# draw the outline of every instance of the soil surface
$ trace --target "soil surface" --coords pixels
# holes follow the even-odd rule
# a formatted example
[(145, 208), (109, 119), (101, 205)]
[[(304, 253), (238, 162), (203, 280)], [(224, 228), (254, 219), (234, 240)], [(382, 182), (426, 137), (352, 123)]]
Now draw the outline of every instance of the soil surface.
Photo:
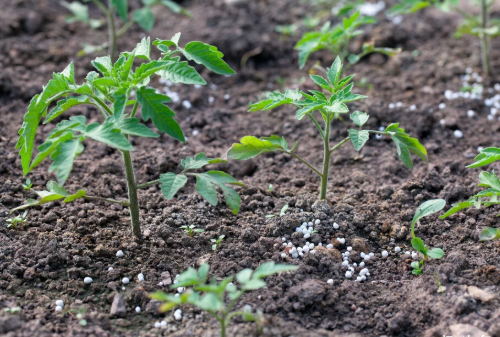
[[(480, 73), (479, 42), (472, 37), (452, 38), (459, 17), (429, 9), (407, 17), (397, 25), (380, 13), (378, 23), (353, 42), (352, 51), (359, 50), (362, 41), (374, 40), (380, 46), (403, 48), (402, 53), (391, 59), (374, 54), (348, 70), (371, 85), (355, 89), (370, 98), (352, 103), (350, 108), (369, 112), (368, 128), (375, 129), (397, 121), (411, 135), (420, 139), (429, 152), (429, 164), (415, 158), (415, 168), (409, 171), (398, 159), (393, 142), (372, 138), (359, 154), (348, 144), (333, 155), (327, 207), (313, 206), (318, 194), (319, 179), (307, 167), (283, 154), (267, 154), (246, 162), (232, 161), (219, 167), (246, 184), (241, 190), (241, 212), (235, 217), (222, 201), (214, 208), (195, 193), (192, 180), (171, 202), (163, 198), (157, 185), (140, 191), (142, 228), (146, 239), (136, 243), (131, 234), (128, 209), (99, 202), (81, 201), (67, 205), (54, 203), (30, 209), (25, 230), (5, 229), (8, 211), (34, 195), (22, 189), (23, 177), (16, 146), (17, 134), (29, 101), (55, 73), (74, 60), (77, 80), (82, 81), (94, 56), (75, 57), (83, 42), (97, 44), (106, 40), (105, 27), (92, 31), (80, 23), (66, 24), (64, 18), (67, 13), (57, 0), (5, 0), (0, 11), (0, 224), (0, 307), (22, 307), (21, 314), (0, 313), (0, 334), (9, 336), (219, 336), (217, 321), (196, 309), (185, 305), (182, 320), (176, 321), (171, 313), (161, 314), (146, 294), (159, 289), (160, 280), (166, 284), (188, 267), (210, 262), (212, 274), (221, 278), (270, 260), (282, 262), (282, 238), (302, 246), (306, 240), (293, 232), (304, 221), (322, 220), (309, 241), (316, 244), (338, 243), (335, 238), (346, 238), (346, 244), (336, 246), (342, 252), (352, 245), (351, 262), (360, 262), (360, 251), (376, 253), (366, 264), (371, 274), (363, 283), (346, 278), (337, 250), (323, 251), (298, 259), (286, 258), (285, 262), (299, 265), (299, 270), (267, 278), (268, 287), (244, 295), (236, 307), (247, 305), (263, 311), (267, 321), (260, 334), (255, 324), (235, 319), (230, 325), (228, 336), (387, 336), (500, 335), (500, 242), (478, 242), (478, 233), (487, 226), (498, 227), (497, 209), (472, 209), (441, 221), (435, 215), (420, 221), (416, 232), (430, 246), (444, 249), (445, 258), (429, 262), (423, 276), (411, 274), (411, 257), (402, 253), (411, 250), (409, 227), (415, 210), (423, 201), (440, 197), (453, 204), (480, 190), (477, 186), (478, 169), (466, 169), (480, 146), (500, 146), (500, 121), (486, 119), (490, 108), (483, 101), (499, 92), (485, 93), (482, 100), (444, 99), (445, 90), (459, 91), (467, 66)], [(212, 1), (192, 0), (181, 3), (193, 13), (193, 19), (173, 15), (166, 9), (157, 9), (157, 24), (149, 36), (167, 39), (181, 30), (183, 42), (198, 40), (216, 45), (238, 74), (228, 77), (202, 72), (209, 85), (198, 89), (182, 85), (170, 87), (181, 99), (171, 105), (189, 141), (184, 145), (164, 135), (156, 141), (133, 139), (133, 158), (139, 182), (147, 182), (166, 172), (180, 172), (180, 159), (203, 151), (210, 157), (223, 157), (231, 145), (245, 135), (284, 135), (290, 143), (299, 141), (298, 152), (317, 166), (321, 164), (322, 144), (313, 124), (295, 119), (293, 109), (281, 108), (271, 112), (247, 114), (247, 104), (258, 99), (266, 90), (280, 90), (279, 78), (285, 78), (285, 86), (316, 89), (305, 71), (299, 71), (293, 46), (300, 34), (283, 39), (273, 27), (299, 21), (314, 9), (299, 0)], [(126, 198), (126, 184), (119, 151), (88, 140), (65, 186), (70, 192), (82, 188), (100, 197)], [(119, 50), (132, 50), (144, 33), (136, 26), (119, 42)], [(49, 179), (48, 161), (29, 175), (36, 189), (42, 189)], [(63, 299), (67, 309), (83, 310), (88, 324), (81, 327), (74, 312), (55, 313), (55, 300)], [(119, 318), (109, 315), (115, 294), (122, 295), (127, 314)], [(351, 123), (333, 124), (331, 141), (343, 140)], [(98, 122), (97, 110), (80, 106), (72, 112)], [(318, 59), (325, 67), (333, 62), (333, 55), (321, 52), (312, 55), (309, 66)], [(500, 72), (500, 39), (493, 40), (493, 67)], [(178, 227), (192, 224), (206, 231), (190, 238)], [(226, 235), (220, 248), (212, 252), (210, 238)], [(290, 207), (284, 217), (266, 218), (265, 214), (278, 213), (287, 202)], [(41, 143), (52, 127), (48, 125), (39, 128), (37, 144)], [(485, 88), (491, 88), (500, 78), (482, 78)], [(154, 322), (167, 320), (166, 329), (154, 329)], [(438, 276), (445, 293), (440, 293), (431, 270)], [(122, 290), (122, 277), (134, 280)], [(145, 282), (134, 282), (140, 272), (145, 275)], [(190, 100), (192, 109), (183, 108), (182, 100)], [(89, 286), (82, 281), (87, 276), (95, 280)], [(463, 132), (463, 138), (454, 137), (455, 129)], [(151, 84), (160, 90), (164, 85), (156, 81)], [(390, 251), (388, 259), (381, 256), (382, 250)], [(468, 109), (477, 112), (473, 118), (467, 116)], [(125, 257), (117, 258), (116, 251), (122, 250)], [(403, 105), (389, 110), (389, 103)], [(91, 6), (91, 16), (100, 14)], [(488, 170), (499, 168), (495, 163)]]

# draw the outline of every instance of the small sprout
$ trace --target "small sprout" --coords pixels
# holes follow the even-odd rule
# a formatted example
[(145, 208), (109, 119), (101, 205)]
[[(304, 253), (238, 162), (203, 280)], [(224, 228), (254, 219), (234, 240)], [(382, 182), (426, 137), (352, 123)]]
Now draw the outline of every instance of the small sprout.
[[(280, 217), (284, 216), (289, 207), (289, 205), (287, 204), (285, 204), (280, 211), (279, 217), (280, 215)], [(277, 216), (274, 214), (269, 214), (265, 216), (268, 218), (272, 218)]]
[(268, 188), (270, 194), (271, 192), (272, 194), (273, 188), (273, 184), (270, 184)]
[(20, 313), (21, 313), (22, 310), (21, 307), (13, 307), (11, 308), (6, 308), (3, 310), (7, 313), (15, 314)]
[(7, 228), (11, 229), (9, 228), (17, 229), (20, 224), (23, 229), (24, 229), (25, 224), (27, 217), (28, 211), (25, 211), (21, 216), (17, 216), (6, 220), (7, 224)]
[(483, 230), (480, 234), (480, 241), (488, 241), (498, 239), (500, 239), (500, 230), (499, 228), (495, 228), (487, 227), (487, 228)]
[(30, 191), (30, 190), (32, 187), (32, 183), (30, 179), (29, 178), (27, 179), (26, 180), (25, 184), (22, 184), (23, 189), (29, 191)]
[(212, 250), (215, 251), (219, 246), (222, 242), (222, 241), (225, 237), (225, 235), (220, 235), (218, 239), (213, 239), (209, 240), (214, 244), (212, 246)]
[(202, 229), (197, 229), (194, 224), (187, 226), (182, 226), (179, 228), (184, 229), (185, 233), (187, 233), (191, 238), (193, 237), (195, 233), (202, 233), (205, 231)]
[[(179, 286), (188, 288), (181, 294), (177, 296), (159, 291), (150, 295), (151, 298), (165, 303), (160, 307), (160, 311), (167, 311), (184, 304), (190, 304), (202, 310), (206, 311), (216, 318), (220, 325), (220, 336), (225, 337), (227, 327), (234, 316), (241, 316), (244, 321), (255, 321), (260, 327), (263, 322), (263, 317), (261, 311), (253, 312), (251, 306), (245, 306), (240, 310), (232, 311), (234, 306), (245, 292), (251, 291), (263, 288), (267, 285), (263, 278), (279, 273), (296, 270), (298, 266), (282, 264), (276, 264), (272, 261), (261, 264), (255, 271), (248, 268), (244, 269), (235, 275), (224, 278), (217, 284), (217, 276), (209, 277), (209, 264), (204, 264), (197, 270), (191, 267), (178, 276), (178, 284), (169, 286), (172, 290)], [(174, 317), (177, 321), (182, 319), (182, 313), (181, 309), (176, 309), (174, 313)], [(237, 283), (233, 283), (235, 276)]]

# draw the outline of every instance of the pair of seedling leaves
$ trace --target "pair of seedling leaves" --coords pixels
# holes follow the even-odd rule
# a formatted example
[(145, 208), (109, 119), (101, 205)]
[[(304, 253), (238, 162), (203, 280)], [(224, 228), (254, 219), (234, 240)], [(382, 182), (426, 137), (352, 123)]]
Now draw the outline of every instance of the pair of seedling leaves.
[[(271, 261), (262, 264), (254, 271), (248, 268), (242, 270), (236, 274), (236, 280), (239, 284), (239, 289), (235, 284), (230, 284), (233, 280), (235, 276), (230, 276), (223, 279), (218, 284), (215, 276), (208, 282), (209, 264), (204, 264), (197, 270), (191, 267), (179, 275), (176, 284), (170, 286), (172, 290), (178, 287), (192, 287), (178, 296), (176, 296), (159, 291), (151, 294), (151, 298), (165, 302), (160, 308), (161, 311), (167, 311), (183, 304), (190, 304), (208, 312), (220, 319), (222, 318), (226, 327), (232, 316), (229, 311), (231, 310), (233, 305), (245, 292), (260, 289), (266, 286), (266, 282), (262, 280), (265, 277), (278, 273), (296, 270), (299, 266), (280, 264)], [(232, 313), (241, 315), (245, 321), (255, 321), (259, 322), (259, 316), (247, 311), (245, 312)], [(230, 300), (228, 305), (226, 302), (226, 296)]]
[[(61, 187), (68, 178), (76, 157), (84, 151), (83, 141), (89, 138), (122, 151), (134, 151), (128, 136), (158, 138), (158, 134), (143, 124), (135, 116), (138, 107), (141, 107), (142, 120), (146, 122), (150, 120), (158, 130), (180, 141), (185, 142), (184, 134), (174, 118), (175, 114), (165, 103), (169, 103), (170, 98), (147, 86), (152, 76), (156, 74), (175, 83), (202, 85), (207, 84), (196, 70), (175, 54), (180, 53), (188, 60), (204, 66), (210, 70), (223, 75), (235, 74), (233, 70), (222, 60), (223, 55), (216, 47), (197, 41), (188, 43), (184, 48), (179, 46), (180, 32), (169, 40), (157, 40), (153, 43), (162, 53), (160, 60), (150, 60), (151, 44), (149, 38), (143, 39), (132, 52), (123, 52), (113, 65), (109, 57), (98, 57), (92, 63), (99, 73), (93, 71), (88, 74), (84, 83), (78, 86), (75, 81), (73, 62), (62, 73), (55, 73), (42, 92), (32, 99), (25, 116), (16, 148), (20, 149), (21, 158), (24, 175), (28, 174), (44, 160), (49, 158), (53, 161), (48, 171), (56, 173), (58, 183), (50, 182), (47, 186), (47, 191), (37, 192), (41, 200), (28, 202), (23, 208), (61, 199), (67, 202), (86, 196), (82, 190), (71, 196)], [(188, 173), (187, 171), (199, 169), (206, 165), (227, 162), (221, 159), (209, 159), (201, 152), (194, 158), (188, 157), (181, 162), (183, 169), (182, 174), (167, 173), (160, 176), (161, 188), (164, 196), (170, 200), (186, 182), (188, 176), (195, 176), (197, 180), (196, 190), (212, 205), (217, 205), (216, 185), (221, 188), (225, 196), (226, 202), (235, 214), (239, 211), (240, 196), (225, 184), (242, 185), (229, 175), (219, 171), (209, 171), (205, 173)], [(87, 124), (85, 116), (74, 116), (61, 122), (52, 130), (43, 144), (38, 147), (38, 155), (31, 161), (37, 128), (41, 119), (45, 117), (44, 124), (53, 120), (71, 108), (83, 104), (92, 105), (102, 112), (105, 119), (103, 123), (93, 123)], [(140, 59), (147, 61), (134, 69), (133, 62)], [(49, 111), (49, 106), (56, 101), (56, 106)], [(130, 99), (134, 90), (137, 100)], [(125, 109), (130, 106), (134, 106), (130, 113)]]
[[(268, 99), (256, 103), (250, 106), (250, 112), (265, 111), (284, 105), (291, 105), (297, 108), (295, 117), (300, 120), (307, 116), (314, 120), (313, 113), (319, 111), (325, 123), (329, 123), (343, 114), (349, 113), (349, 109), (346, 104), (367, 97), (362, 95), (352, 93), (353, 83), (349, 83), (355, 75), (350, 75), (342, 78), (342, 64), (338, 55), (331, 67), (327, 69), (327, 79), (318, 75), (309, 75), (315, 84), (324, 89), (326, 93), (310, 89), (308, 93), (297, 90), (287, 90), (284, 94), (277, 91), (269, 95)], [(396, 145), (398, 155), (406, 167), (411, 169), (413, 165), (410, 153), (414, 153), (422, 159), (427, 162), (427, 152), (424, 146), (416, 139), (411, 137), (396, 123), (391, 124), (381, 131), (362, 130), (362, 126), (368, 121), (369, 115), (363, 112), (356, 111), (349, 115), (351, 119), (360, 129), (348, 129), (350, 139), (356, 151), (360, 151), (369, 138), (370, 132), (390, 136)], [(298, 145), (297, 141), (291, 149), (283, 137), (272, 135), (268, 137), (259, 138), (252, 136), (244, 136), (239, 143), (234, 144), (227, 154), (230, 159), (244, 160), (252, 158), (262, 153), (274, 151), (293, 154)], [(322, 137), (325, 137), (322, 130), (318, 127)]]
[(299, 51), (299, 66), (301, 70), (306, 63), (311, 53), (319, 50), (326, 49), (331, 50), (334, 54), (339, 55), (343, 58), (347, 57), (348, 61), (352, 64), (356, 63), (363, 57), (371, 53), (381, 53), (385, 55), (392, 56), (396, 54), (399, 50), (388, 48), (379, 48), (374, 46), (373, 43), (364, 43), (360, 54), (354, 54), (346, 55), (348, 46), (350, 39), (363, 33), (363, 31), (357, 28), (363, 25), (377, 23), (376, 19), (372, 17), (360, 16), (360, 12), (358, 11), (352, 15), (333, 27), (331, 27), (331, 22), (326, 22), (319, 31), (305, 33), (301, 40), (299, 40), (294, 48)]

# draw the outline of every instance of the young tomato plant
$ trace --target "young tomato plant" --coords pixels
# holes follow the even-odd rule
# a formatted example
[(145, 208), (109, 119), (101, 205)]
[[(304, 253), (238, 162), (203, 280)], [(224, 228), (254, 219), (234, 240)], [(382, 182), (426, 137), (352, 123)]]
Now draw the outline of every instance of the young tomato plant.
[(423, 255), (423, 259), (420, 261), (415, 261), (410, 264), (413, 268), (412, 273), (416, 275), (422, 274), (425, 261), (426, 261), (430, 258), (434, 259), (438, 259), (442, 258), (444, 254), (443, 250), (439, 248), (435, 248), (431, 249), (429, 247), (425, 246), (424, 241), (420, 238), (415, 236), (415, 224), (422, 218), (433, 214), (442, 210), (445, 206), (446, 202), (442, 199), (437, 199), (431, 200), (425, 202), (418, 207), (414, 215), (411, 226), (411, 230), (412, 242), (411, 240), (412, 247)]
[(32, 184), (31, 180), (28, 178), (27, 180), (26, 178), (26, 183), (24, 184), (22, 184), (23, 189), (27, 191), (30, 191), (33, 185)]
[(247, 308), (241, 311), (232, 311), (238, 300), (245, 292), (260, 289), (266, 286), (266, 282), (262, 280), (265, 277), (282, 272), (293, 271), (299, 267), (292, 265), (276, 264), (271, 261), (262, 264), (254, 271), (248, 268), (244, 269), (236, 274), (236, 279), (239, 284), (239, 287), (231, 283), (235, 276), (230, 276), (225, 278), (218, 284), (215, 276), (208, 282), (209, 264), (203, 264), (197, 271), (191, 267), (179, 275), (177, 283), (171, 286), (171, 290), (180, 287), (192, 287), (181, 294), (177, 297), (171, 294), (167, 294), (159, 291), (150, 295), (151, 298), (164, 302), (160, 309), (162, 311), (167, 311), (183, 304), (189, 304), (197, 307), (205, 311), (216, 319), (220, 325), (220, 336), (225, 337), (227, 327), (234, 316), (241, 316), (244, 321), (253, 321), (260, 325), (262, 321), (262, 312), (253, 313)]
[[(284, 216), (289, 207), (289, 205), (287, 204), (285, 204), (280, 211), (279, 217), (280, 215), (280, 217)], [(278, 216), (274, 214), (269, 214), (265, 216), (268, 218), (272, 218)]]
[[(500, 180), (493, 170), (491, 173), (483, 170), (479, 175), (479, 186), (487, 188), (465, 201), (454, 204), (455, 205), (439, 218), (444, 219), (462, 210), (473, 206), (479, 209), (482, 206), (487, 207), (500, 204), (499, 195), (500, 197)], [(500, 148), (490, 147), (482, 150), (475, 158), (473, 163), (467, 166), (467, 168), (475, 168), (482, 167), (497, 161), (500, 160)], [(480, 240), (484, 241), (500, 239), (500, 229), (498, 228), (487, 227), (480, 234)]]
[[(157, 129), (180, 141), (185, 142), (184, 133), (174, 118), (175, 114), (166, 104), (170, 98), (147, 86), (152, 76), (159, 75), (176, 83), (205, 85), (205, 81), (194, 68), (174, 54), (179, 54), (219, 74), (228, 75), (235, 73), (222, 59), (223, 54), (215, 47), (201, 42), (190, 42), (183, 48), (178, 45), (180, 32), (170, 40), (158, 40), (153, 43), (164, 53), (160, 60), (151, 60), (149, 38), (142, 40), (132, 52), (122, 53), (116, 62), (112, 63), (110, 57), (100, 57), (91, 63), (99, 72), (91, 71), (82, 85), (76, 84), (72, 62), (62, 73), (55, 73), (42, 92), (33, 98), (25, 115), (18, 142), (24, 176), (49, 157), (53, 162), (48, 171), (55, 172), (58, 182), (48, 182), (46, 191), (38, 191), (39, 201), (29, 199), (27, 204), (13, 210), (21, 209), (57, 200), (68, 202), (81, 198), (103, 200), (129, 207), (134, 236), (141, 237), (139, 218), (138, 190), (159, 183), (163, 194), (169, 201), (186, 183), (189, 177), (197, 178), (196, 191), (212, 205), (217, 205), (217, 186), (222, 190), (227, 204), (236, 215), (239, 210), (240, 197), (237, 192), (225, 184), (243, 186), (228, 174), (220, 171), (210, 171), (203, 173), (191, 172), (210, 164), (222, 163), (226, 160), (207, 158), (204, 153), (180, 161), (183, 170), (180, 174), (168, 173), (160, 175), (159, 179), (141, 184), (136, 183), (131, 153), (134, 149), (128, 138), (132, 136), (156, 138), (160, 136), (144, 124), (136, 116), (140, 109), (143, 122), (150, 120)], [(123, 159), (128, 189), (128, 200), (115, 200), (89, 196), (82, 189), (71, 195), (61, 186), (68, 178), (76, 157), (83, 152), (85, 139), (97, 141), (121, 151)], [(45, 117), (44, 124), (54, 120), (70, 108), (82, 104), (94, 105), (102, 114), (102, 121), (88, 124), (84, 116), (74, 116), (60, 122), (49, 134), (45, 142), (39, 146), (37, 156), (32, 160), (36, 132), (41, 118)], [(134, 70), (133, 64), (136, 59), (147, 60)], [(56, 106), (48, 112), (49, 106), (57, 100)], [(131, 98), (133, 91), (136, 96), (135, 100)]]
[(301, 70), (304, 67), (308, 59), (310, 54), (318, 50), (327, 49), (339, 57), (342, 63), (345, 63), (346, 57), (350, 64), (356, 63), (364, 56), (376, 52), (391, 56), (395, 55), (398, 51), (390, 48), (376, 48), (373, 43), (365, 43), (362, 48), (362, 52), (357, 55), (353, 54), (349, 54), (348, 47), (352, 38), (363, 33), (363, 31), (357, 28), (363, 25), (376, 23), (376, 19), (371, 17), (360, 16), (360, 12), (358, 11), (348, 18), (344, 18), (342, 22), (331, 28), (331, 22), (326, 22), (319, 31), (305, 33), (301, 40), (297, 42), (295, 49), (299, 51), (299, 66)]
[(195, 233), (203, 233), (204, 231), (203, 229), (199, 229), (195, 228), (195, 227), (194, 223), (193, 225), (186, 226), (182, 226), (179, 228), (184, 229), (185, 233), (187, 233), (191, 238), (193, 237)]
[[(81, 55), (88, 54), (108, 48), (108, 52), (113, 62), (116, 58), (118, 39), (122, 36), (136, 23), (147, 32), (151, 31), (155, 23), (155, 18), (153, 6), (158, 5), (162, 5), (168, 8), (175, 13), (180, 13), (190, 17), (190, 13), (175, 2), (171, 0), (142, 0), (142, 7), (134, 10), (129, 14), (129, 0), (108, 0), (103, 2), (100, 0), (84, 0), (84, 2), (92, 1), (106, 17), (108, 32), (108, 42), (98, 46), (84, 45), (84, 49), (79, 54)], [(70, 23), (79, 21), (85, 23), (93, 29), (98, 28), (101, 24), (101, 20), (90, 19), (88, 6), (78, 2), (67, 3), (63, 1), (62, 5), (68, 9), (72, 14), (66, 18), (66, 22)], [(122, 28), (118, 28), (115, 20), (119, 17), (123, 22)]]
[[(359, 129), (348, 129), (349, 136), (334, 146), (330, 146), (330, 133), (332, 121), (340, 119), (340, 115), (349, 113), (349, 109), (346, 104), (366, 97), (361, 95), (352, 93), (353, 83), (349, 83), (354, 75), (341, 78), (342, 64), (338, 56), (331, 67), (327, 71), (328, 79), (315, 75), (311, 75), (311, 79), (327, 93), (311, 90), (309, 94), (296, 90), (288, 90), (284, 93), (276, 92), (270, 94), (268, 99), (261, 101), (250, 106), (250, 112), (270, 110), (282, 105), (291, 105), (297, 108), (296, 117), (300, 121), (306, 116), (316, 125), (324, 146), (323, 161), (323, 166), (321, 170), (298, 155), (296, 152), (298, 145), (297, 141), (290, 149), (287, 141), (282, 137), (274, 135), (267, 137), (259, 138), (252, 136), (245, 136), (229, 150), (227, 155), (229, 159), (244, 160), (251, 159), (262, 153), (275, 151), (287, 154), (297, 159), (307, 166), (321, 178), (321, 184), (319, 198), (323, 201), (326, 197), (330, 163), (332, 153), (350, 140), (356, 151), (360, 151), (369, 138), (369, 133), (390, 136), (396, 145), (398, 154), (405, 166), (411, 169), (413, 165), (410, 155), (410, 151), (427, 162), (427, 153), (425, 147), (416, 139), (411, 137), (400, 128), (398, 123), (391, 124), (383, 131), (362, 130), (362, 126), (368, 121), (369, 115), (363, 112), (355, 111), (349, 116)], [(313, 114), (318, 111), (324, 122), (323, 129)]]
[(17, 229), (20, 224), (24, 229), (24, 225), (27, 218), (27, 215), (28, 211), (25, 211), (22, 215), (11, 218), (6, 220), (7, 224), (7, 228), (12, 228)]
[(213, 243), (212, 246), (212, 250), (215, 251), (219, 247), (222, 242), (222, 241), (225, 237), (225, 235), (220, 235), (218, 239), (211, 239), (209, 240)]
[(392, 7), (389, 12), (395, 15), (413, 13), (423, 8), (434, 6), (445, 12), (453, 11), (461, 15), (464, 19), (463, 23), (459, 26), (455, 35), (460, 38), (463, 34), (477, 37), (480, 42), (482, 67), (484, 75), (490, 75), (492, 71), (491, 64), (491, 37), (495, 37), (500, 36), (500, 19), (490, 19), (491, 7), (495, 0), (481, 0), (473, 1), (479, 8), (479, 15), (473, 15), (466, 11), (459, 8), (459, 0), (400, 0), (400, 3)]

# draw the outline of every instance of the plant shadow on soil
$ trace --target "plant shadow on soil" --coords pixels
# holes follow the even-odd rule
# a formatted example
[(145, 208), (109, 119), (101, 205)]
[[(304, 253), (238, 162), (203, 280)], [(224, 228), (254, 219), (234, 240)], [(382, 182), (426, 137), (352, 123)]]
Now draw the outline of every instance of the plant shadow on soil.
[[(442, 260), (429, 262), (427, 274), (418, 278), (411, 274), (410, 258), (393, 252), (396, 245), (410, 251), (409, 228), (413, 212), (422, 201), (440, 197), (450, 203), (465, 199), (476, 190), (478, 170), (465, 169), (479, 146), (499, 146), (500, 121), (487, 121), (488, 110), (480, 100), (448, 100), (446, 109), (438, 110), (445, 90), (459, 91), (465, 67), (479, 69), (478, 42), (470, 38), (457, 40), (452, 37), (457, 18), (428, 9), (395, 25), (381, 15), (380, 22), (355, 42), (353, 49), (360, 48), (360, 41), (374, 39), (382, 46), (402, 47), (404, 51), (390, 60), (375, 54), (352, 68), (358, 81), (364, 77), (374, 86), (367, 94), (369, 98), (350, 105), (371, 115), (368, 125), (372, 130), (396, 121), (425, 145), (429, 153), (429, 165), (419, 161), (411, 172), (398, 159), (391, 141), (371, 139), (359, 154), (348, 144), (334, 155), (327, 199), (331, 208), (313, 209), (319, 181), (307, 168), (281, 154), (268, 154), (251, 161), (218, 165), (248, 186), (240, 191), (242, 197), (241, 214), (234, 216), (222, 201), (214, 208), (193, 192), (192, 181), (172, 202), (164, 199), (156, 185), (140, 192), (144, 243), (135, 242), (131, 236), (127, 209), (120, 206), (81, 201), (71, 205), (51, 204), (30, 210), (26, 230), (15, 231), (0, 227), (0, 302), (2, 307), (22, 306), (22, 315), (0, 314), (0, 332), (8, 336), (47, 336), (64, 335), (87, 336), (218, 336), (218, 325), (210, 317), (188, 306), (183, 307), (183, 321), (175, 321), (171, 314), (158, 314), (146, 294), (159, 288), (158, 283), (204, 261), (210, 263), (212, 272), (222, 279), (246, 267), (255, 268), (267, 260), (282, 261), (282, 236), (301, 246), (305, 240), (293, 232), (302, 221), (322, 220), (310, 242), (329, 243), (332, 238), (346, 237), (342, 251), (356, 239), (361, 239), (376, 256), (367, 263), (371, 276), (365, 283), (346, 279), (337, 253), (333, 251), (285, 261), (300, 265), (298, 271), (267, 278), (268, 287), (245, 295), (239, 303), (262, 309), (268, 321), (260, 336), (441, 336), (452, 332), (457, 324), (467, 324), (494, 336), (500, 336), (499, 298), (485, 298), (473, 286), (498, 294), (500, 282), (499, 242), (478, 243), (478, 234), (485, 226), (498, 226), (495, 209), (472, 209), (443, 221), (434, 216), (422, 220), (417, 227), (418, 234), (428, 245), (442, 247), (446, 255)], [(297, 140), (305, 158), (319, 165), (322, 147), (313, 125), (296, 121), (292, 110), (283, 108), (273, 112), (246, 114), (246, 105), (271, 87), (278, 91), (277, 77), (283, 77), (290, 86), (307, 73), (297, 70), (297, 56), (292, 47), (298, 36), (281, 41), (273, 27), (305, 17), (309, 8), (297, 0), (255, 1), (214, 1), (209, 7), (204, 0), (193, 0), (182, 3), (200, 20), (172, 16), (166, 11), (158, 11), (157, 27), (148, 35), (165, 39), (181, 30), (184, 41), (198, 40), (217, 45), (238, 74), (229, 78), (203, 73), (210, 85), (197, 89), (182, 85), (169, 88), (194, 106), (187, 111), (180, 102), (171, 104), (189, 140), (185, 145), (163, 136), (154, 142), (133, 139), (133, 157), (139, 182), (156, 179), (160, 173), (180, 171), (180, 159), (203, 151), (211, 157), (223, 156), (232, 143), (248, 133), (258, 136), (283, 135), (291, 142)], [(10, 216), (5, 212), (21, 204), (31, 195), (24, 191), (20, 161), (15, 148), (17, 132), (28, 103), (54, 71), (60, 71), (73, 59), (80, 81), (91, 68), (91, 56), (74, 58), (82, 41), (96, 44), (107, 37), (104, 29), (92, 31), (79, 24), (64, 24), (64, 9), (54, 0), (8, 0), (0, 15), (0, 114), (0, 194), (0, 224)], [(118, 151), (89, 141), (84, 152), (78, 159), (66, 187), (70, 192), (81, 188), (101, 197), (126, 197), (126, 184)], [(85, 307), (88, 325), (82, 328), (73, 314), (55, 313), (55, 300), (61, 298), (72, 308)], [(228, 331), (228, 336), (258, 336), (257, 325), (234, 319)], [(122, 293), (128, 313), (125, 318), (108, 317), (114, 293)], [(29, 175), (36, 188), (42, 188), (51, 178), (47, 163)], [(145, 33), (134, 27), (129, 36), (121, 41), (119, 50), (131, 50)], [(339, 122), (332, 127), (332, 141), (345, 139), (347, 127)], [(192, 224), (206, 231), (190, 238), (178, 227)], [(97, 110), (79, 107), (73, 113), (98, 121)], [(128, 284), (123, 292), (121, 278), (128, 277), (133, 281), (141, 271), (145, 276), (145, 282)], [(240, 61), (245, 53), (260, 47), (261, 52), (240, 68)], [(223, 234), (227, 237), (216, 252), (211, 251), (210, 239)], [(286, 202), (290, 207), (285, 216), (268, 219), (264, 215), (278, 212)], [(333, 61), (333, 55), (319, 53), (312, 58), (326, 65)], [(435, 271), (446, 291), (440, 294), (430, 270)], [(51, 128), (43, 125), (37, 135), (38, 145)], [(167, 329), (153, 329), (154, 322), (167, 319)], [(404, 102), (403, 108), (387, 109), (388, 103)], [(303, 90), (315, 88), (310, 79), (301, 85)], [(452, 136), (455, 128), (465, 133), (461, 140)], [(90, 286), (82, 282), (86, 275), (95, 279)], [(499, 39), (493, 41), (493, 52), (500, 50)], [(500, 70), (500, 58), (494, 57), (493, 67)], [(381, 250), (389, 250), (389, 259), (381, 258)], [(467, 117), (466, 110), (476, 110), (475, 118)], [(126, 255), (121, 259), (114, 256), (120, 248)], [(485, 86), (495, 83), (494, 79), (485, 79)], [(415, 112), (408, 111), (411, 104), (418, 106)], [(140, 314), (133, 312), (136, 306), (143, 308)], [(337, 231), (331, 225), (336, 222), (341, 226)], [(410, 51), (419, 50), (417, 58)]]

